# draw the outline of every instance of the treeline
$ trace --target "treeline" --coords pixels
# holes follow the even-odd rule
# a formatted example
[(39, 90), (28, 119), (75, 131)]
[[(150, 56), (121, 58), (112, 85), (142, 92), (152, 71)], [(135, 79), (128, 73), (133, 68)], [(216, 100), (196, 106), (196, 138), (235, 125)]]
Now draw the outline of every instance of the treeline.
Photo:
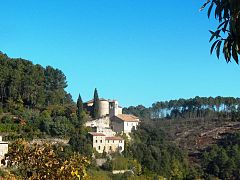
[(142, 118), (143, 119), (150, 119), (171, 118), (209, 118), (207, 117), (213, 118), (221, 116), (228, 118), (230, 118), (237, 113), (240, 109), (240, 98), (228, 97), (224, 97), (218, 96), (214, 98), (212, 97), (201, 97), (197, 96), (194, 98), (186, 99), (182, 99), (166, 101), (162, 101), (154, 103), (151, 107), (147, 108), (141, 105), (135, 107), (131, 106), (123, 109), (124, 113), (133, 114)]
[(64, 90), (67, 86), (66, 78), (62, 71), (49, 66), (45, 68), (40, 65), (35, 65), (31, 62), (20, 58), (13, 59), (8, 57), (7, 55), (0, 52), (0, 107), (5, 108), (13, 108), (15, 109), (23, 107), (33, 108), (38, 107), (42, 107), (50, 105), (61, 105), (73, 102), (72, 101), (71, 95)]

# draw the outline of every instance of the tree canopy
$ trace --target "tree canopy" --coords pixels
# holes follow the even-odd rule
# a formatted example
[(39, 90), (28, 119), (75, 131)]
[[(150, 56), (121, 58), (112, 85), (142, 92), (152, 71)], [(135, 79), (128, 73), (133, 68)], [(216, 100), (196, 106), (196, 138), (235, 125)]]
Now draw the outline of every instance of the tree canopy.
[(149, 172), (153, 172), (157, 174), (165, 177), (168, 179), (183, 179), (187, 177), (188, 173), (188, 167), (187, 156), (177, 147), (173, 144), (166, 140), (166, 135), (163, 131), (156, 127), (145, 123), (141, 123), (138, 129), (132, 135), (133, 140), (130, 144), (125, 147), (124, 155), (129, 158), (131, 157), (135, 159), (140, 163), (143, 168), (143, 173), (149, 174)]
[(205, 172), (206, 179), (209, 179), (209, 176), (217, 177), (221, 179), (239, 179), (240, 175), (240, 135), (239, 133), (235, 133), (233, 134), (229, 134), (224, 138), (221, 140), (219, 140), (218, 144), (213, 145), (213, 146), (208, 148), (202, 155), (202, 166)]
[[(44, 68), (40, 65), (35, 65), (30, 61), (19, 58), (11, 58), (0, 52), (0, 133), (7, 133), (5, 137), (8, 140), (14, 140), (18, 138), (23, 138), (30, 139), (38, 137), (45, 137), (49, 136), (56, 137), (68, 137), (83, 123), (86, 116), (83, 111), (81, 97), (78, 101), (78, 107), (72, 100), (72, 96), (65, 91), (67, 84), (66, 77), (61, 70), (48, 66)], [(82, 117), (80, 122), (77, 117)]]
[(16, 59), (10, 58), (7, 55), (0, 52), (0, 107), (6, 107), (6, 106), (15, 108), (17, 105), (18, 107), (22, 106), (30, 108), (40, 108), (44, 106), (51, 105), (61, 105), (73, 102), (71, 96), (63, 89), (67, 87), (66, 77), (61, 70), (48, 66), (44, 68), (40, 65), (35, 65), (30, 61), (19, 58)]
[(230, 62), (232, 57), (237, 64), (239, 63), (240, 45), (240, 1), (238, 0), (207, 0), (207, 2), (202, 6), (200, 10), (204, 9), (207, 5), (209, 5), (207, 14), (209, 19), (211, 16), (211, 14), (214, 10), (214, 16), (215, 18), (218, 22), (218, 26), (216, 30), (212, 31), (210, 30), (211, 35), (210, 42), (214, 41), (213, 42), (211, 48), (211, 54), (215, 48), (216, 54), (219, 59), (221, 48), (227, 62)]

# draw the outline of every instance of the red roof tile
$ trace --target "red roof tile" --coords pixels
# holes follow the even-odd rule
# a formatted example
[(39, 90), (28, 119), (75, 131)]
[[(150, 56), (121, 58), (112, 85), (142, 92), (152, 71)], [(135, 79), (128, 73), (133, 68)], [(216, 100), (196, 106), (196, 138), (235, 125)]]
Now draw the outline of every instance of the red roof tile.
[[(93, 103), (94, 100), (93, 99), (86, 102), (84, 103)], [(103, 98), (99, 98), (100, 101), (109, 101)]]
[(105, 134), (101, 133), (93, 132), (89, 132), (89, 134), (91, 134), (93, 136), (105, 136)]
[(104, 139), (109, 140), (123, 140), (123, 138), (114, 136), (112, 137), (107, 137)]
[(139, 122), (139, 118), (133, 115), (124, 114), (120, 114), (116, 116), (118, 117), (118, 118), (124, 121), (129, 122)]

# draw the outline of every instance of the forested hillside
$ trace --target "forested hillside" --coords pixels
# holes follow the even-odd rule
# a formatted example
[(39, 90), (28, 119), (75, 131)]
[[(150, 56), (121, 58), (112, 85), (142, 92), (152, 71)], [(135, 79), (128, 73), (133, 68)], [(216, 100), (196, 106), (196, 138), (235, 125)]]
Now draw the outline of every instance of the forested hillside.
[(35, 65), (31, 62), (23, 59), (15, 59), (9, 58), (6, 54), (0, 53), (0, 107), (8, 107), (10, 108), (15, 106), (24, 107), (34, 108), (38, 107), (39, 108), (44, 107), (48, 105), (66, 104), (72, 102), (71, 96), (63, 89), (67, 87), (66, 77), (60, 69), (55, 69), (49, 65), (45, 68), (40, 65)]
[[(24, 138), (28, 141), (39, 139), (54, 138), (64, 139), (67, 144), (63, 145), (50, 146), (54, 151), (60, 160), (71, 158), (76, 152), (88, 160), (86, 164), (91, 163), (87, 170), (90, 179), (159, 179), (163, 178), (172, 179), (199, 179), (197, 178), (209, 179), (217, 177), (223, 179), (238, 179), (240, 173), (239, 171), (240, 147), (239, 141), (240, 119), (240, 98), (226, 97), (198, 97), (187, 99), (172, 100), (163, 102), (156, 102), (151, 107), (147, 108), (141, 105), (124, 108), (123, 112), (127, 114), (133, 114), (140, 117), (141, 122), (137, 129), (131, 135), (131, 141), (123, 134), (118, 134), (125, 139), (125, 151), (121, 154), (117, 153), (111, 154), (110, 158), (105, 153), (99, 154), (93, 149), (91, 139), (88, 135), (89, 129), (83, 126), (84, 122), (90, 118), (86, 111), (84, 110), (80, 94), (77, 103), (73, 102), (70, 94), (65, 91), (67, 84), (66, 78), (62, 71), (49, 66), (45, 68), (40, 65), (35, 65), (31, 62), (20, 58), (15, 59), (9, 58), (6, 54), (0, 53), (0, 133), (4, 135), (4, 140), (12, 142), (20, 138)], [(107, 158), (107, 161), (100, 167), (96, 165), (96, 160), (92, 155), (94, 151), (96, 158)], [(130, 170), (123, 174), (116, 175), (112, 174), (112, 170), (124, 170)], [(30, 168), (25, 164), (24, 167), (26, 171)], [(13, 155), (23, 155), (23, 159), (25, 154), (17, 154), (13, 152)], [(14, 175), (18, 176), (19, 172), (15, 172)], [(25, 178), (24, 174), (19, 174)]]
[[(132, 114), (141, 117), (142, 122), (153, 129), (149, 130), (144, 127), (136, 132), (133, 137), (137, 139), (137, 143), (132, 144), (129, 149), (135, 153), (131, 154), (140, 161), (142, 166), (152, 169), (165, 177), (171, 177), (173, 166), (170, 171), (166, 170), (174, 164), (170, 161), (176, 161), (179, 179), (183, 179), (184, 174), (187, 179), (201, 178), (206, 179), (218, 178), (223, 179), (239, 179), (239, 156), (240, 152), (239, 143), (240, 121), (240, 99), (232, 97), (197, 97), (196, 98), (173, 100), (154, 103), (151, 107), (147, 108), (141, 105), (135, 107), (133, 106), (123, 109), (124, 113)], [(164, 142), (160, 143), (156, 142), (156, 132), (161, 133), (161, 131), (165, 133), (164, 137), (165, 141), (173, 143), (172, 150), (167, 150), (167, 152), (180, 150), (177, 152), (172, 152), (169, 157), (174, 157), (175, 153), (179, 155), (175, 158), (164, 159), (167, 153), (162, 154), (167, 147), (165, 144), (163, 147), (157, 148), (158, 144), (164, 144)], [(158, 168), (158, 163), (162, 161), (162, 157), (165, 161)], [(163, 168), (169, 162), (168, 167)], [(165, 170), (161, 172), (161, 167)], [(179, 161), (182, 157), (186, 158)], [(147, 138), (149, 134), (151, 138)], [(186, 152), (185, 157), (183, 152)]]
[(66, 77), (61, 70), (48, 66), (45, 68), (40, 65), (35, 65), (30, 61), (19, 58), (14, 59), (7, 56), (6, 54), (0, 53), (0, 129), (0, 133), (4, 133), (5, 140), (13, 140), (22, 137), (33, 139), (35, 137), (69, 137), (70, 134), (74, 132), (79, 122), (76, 113), (76, 105), (72, 100), (71, 95), (66, 92), (65, 89), (67, 85)]

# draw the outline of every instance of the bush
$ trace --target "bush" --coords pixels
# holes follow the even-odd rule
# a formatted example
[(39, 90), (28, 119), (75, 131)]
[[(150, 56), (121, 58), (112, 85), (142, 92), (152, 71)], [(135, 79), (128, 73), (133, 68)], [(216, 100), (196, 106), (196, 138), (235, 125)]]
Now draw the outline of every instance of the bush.
[(1, 120), (2, 123), (13, 123), (13, 121), (12, 116), (8, 115), (4, 116), (3, 116)]
[(112, 171), (113, 170), (112, 161), (108, 158), (106, 162), (102, 165), (102, 169), (108, 171)]
[(128, 170), (129, 166), (129, 162), (128, 159), (120, 156), (115, 158), (112, 160), (112, 166), (113, 170)]
[(90, 170), (89, 173), (89, 180), (111, 180), (110, 176), (111, 176), (109, 172), (103, 171), (102, 170), (98, 171), (94, 170)]

